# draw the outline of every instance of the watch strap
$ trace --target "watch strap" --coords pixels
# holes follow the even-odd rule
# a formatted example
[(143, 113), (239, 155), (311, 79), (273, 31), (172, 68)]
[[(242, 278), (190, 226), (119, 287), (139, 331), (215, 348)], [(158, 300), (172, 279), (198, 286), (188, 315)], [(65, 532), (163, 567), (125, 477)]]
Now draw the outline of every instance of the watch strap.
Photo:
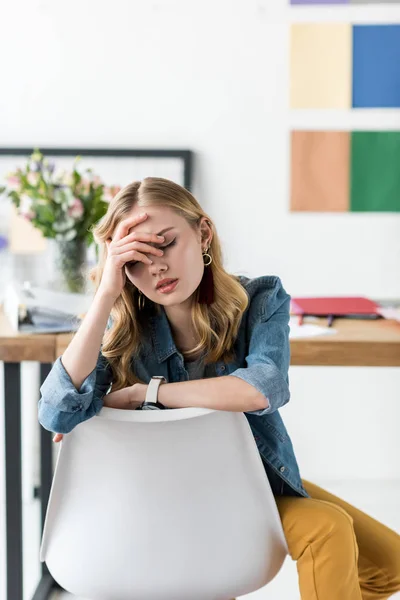
[(161, 376), (153, 376), (150, 381), (148, 385), (145, 401), (138, 407), (139, 410), (148, 409), (165, 409), (166, 407), (161, 403), (157, 400), (158, 390), (161, 383), (166, 381), (165, 377)]

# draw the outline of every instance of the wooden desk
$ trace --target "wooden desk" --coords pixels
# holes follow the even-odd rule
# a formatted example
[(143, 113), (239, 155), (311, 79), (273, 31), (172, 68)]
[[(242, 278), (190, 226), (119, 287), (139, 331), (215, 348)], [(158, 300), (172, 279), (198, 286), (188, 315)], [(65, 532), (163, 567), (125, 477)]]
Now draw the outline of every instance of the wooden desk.
[[(291, 364), (297, 366), (301, 365), (314, 366), (400, 366), (400, 323), (390, 320), (380, 319), (375, 321), (365, 320), (336, 319), (332, 327), (337, 330), (336, 334), (291, 340)], [(57, 357), (62, 355), (72, 338), (73, 334), (60, 333), (56, 334), (21, 335), (14, 332), (0, 308), (0, 360), (5, 362), (36, 361), (43, 363), (50, 363), (55, 361)], [(312, 322), (326, 327), (326, 319), (320, 319)]]
[[(22, 335), (14, 333), (0, 308), (0, 361), (4, 361), (6, 489), (7, 591), (7, 600), (23, 600), (22, 582), (23, 578), (22, 500), (21, 445), (21, 416), (20, 365), (21, 361), (35, 361), (40, 363), (40, 384), (44, 381), (57, 357), (62, 355), (74, 334), (52, 334)], [(382, 319), (375, 321), (338, 319), (333, 322), (338, 334), (291, 340), (291, 365), (326, 366), (389, 366), (400, 367), (400, 323)], [(41, 483), (38, 491), (41, 501), (42, 529), (44, 522), (53, 473), (52, 456), (52, 434), (38, 425), (40, 432)], [(42, 577), (34, 596), (34, 600), (46, 600), (56, 585), (43, 562), (42, 567)], [(321, 325), (326, 327), (326, 319), (320, 319)]]
[[(400, 323), (393, 320), (380, 319), (376, 320), (342, 319), (334, 319), (333, 329), (337, 330), (337, 334), (332, 334), (291, 340), (291, 365), (326, 366), (395, 366), (400, 367)], [(326, 327), (326, 319), (319, 319), (312, 323)]]

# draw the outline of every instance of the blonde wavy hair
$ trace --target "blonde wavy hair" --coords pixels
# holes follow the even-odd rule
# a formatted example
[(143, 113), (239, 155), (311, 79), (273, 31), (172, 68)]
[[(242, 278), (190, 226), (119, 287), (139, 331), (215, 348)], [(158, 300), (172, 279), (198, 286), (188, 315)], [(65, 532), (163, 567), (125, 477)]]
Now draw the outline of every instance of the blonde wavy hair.
[[(238, 277), (227, 273), (223, 268), (221, 246), (216, 230), (211, 220), (190, 192), (176, 183), (167, 179), (154, 177), (147, 177), (140, 181), (134, 181), (120, 190), (110, 203), (106, 214), (92, 229), (95, 240), (100, 250), (98, 263), (91, 272), (90, 276), (97, 290), (100, 284), (107, 255), (106, 240), (111, 238), (118, 224), (130, 214), (134, 206), (166, 206), (185, 219), (195, 231), (202, 217), (206, 217), (213, 234), (209, 251), (213, 260), (210, 266), (214, 280), (214, 301), (211, 305), (199, 304), (200, 284), (195, 293), (191, 316), (196, 335), (200, 341), (193, 349), (184, 353), (184, 357), (188, 359), (199, 352), (205, 355), (205, 364), (212, 363), (222, 359), (227, 362), (233, 358), (233, 348), (243, 314), (248, 306), (249, 298)], [(111, 312), (112, 325), (104, 333), (101, 351), (111, 366), (113, 383), (112, 392), (142, 381), (137, 378), (131, 369), (131, 361), (140, 351), (143, 339), (147, 332), (146, 325), (150, 316), (160, 313), (161, 306), (146, 298), (144, 306), (140, 311), (138, 303), (139, 291), (126, 276), (126, 283)]]

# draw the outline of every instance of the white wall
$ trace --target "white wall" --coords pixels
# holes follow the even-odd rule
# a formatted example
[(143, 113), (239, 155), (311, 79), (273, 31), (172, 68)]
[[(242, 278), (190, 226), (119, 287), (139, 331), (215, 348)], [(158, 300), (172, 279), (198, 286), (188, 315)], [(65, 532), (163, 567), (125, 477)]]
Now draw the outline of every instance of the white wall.
[[(289, 132), (291, 127), (344, 128), (400, 128), (400, 111), (291, 111), (288, 106), (289, 64), (289, 23), (295, 20), (350, 20), (356, 22), (400, 22), (400, 5), (290, 8), (284, 0), (222, 0), (197, 3), (185, 0), (93, 2), (34, 0), (18, 0), (8, 4), (0, 44), (3, 90), (0, 99), (1, 144), (18, 146), (187, 147), (196, 151), (196, 195), (215, 220), (224, 244), (227, 268), (250, 275), (279, 274), (290, 294), (362, 294), (385, 298), (400, 297), (400, 214), (291, 214), (289, 210)], [(399, 418), (400, 369), (292, 369), (292, 402), (283, 412), (302, 458), (304, 474), (316, 477), (325, 475), (400, 477), (395, 457), (399, 448), (388, 449), (388, 432)], [(376, 449), (367, 464), (362, 460), (372, 438)], [(342, 439), (334, 454), (326, 439), (331, 435)], [(317, 445), (327, 460), (322, 466), (314, 450)]]
[[(111, 3), (88, 0), (15, 0), (2, 7), (0, 125), (1, 146), (186, 147), (196, 152), (196, 195), (215, 221), (224, 244), (227, 268), (247, 275), (279, 274), (290, 294), (361, 294), (383, 298), (400, 297), (400, 215), (387, 214), (289, 214), (289, 132), (291, 127), (400, 129), (400, 111), (290, 111), (288, 105), (289, 20), (352, 20), (356, 22), (400, 22), (400, 5), (289, 8), (287, 0), (115, 0)], [(398, 425), (400, 414), (400, 369), (304, 368), (291, 368), (292, 401), (282, 412), (297, 449), (303, 475), (317, 481), (362, 478), (400, 478)]]
[(230, 268), (251, 273), (279, 273), (292, 293), (360, 293), (391, 297), (400, 296), (400, 217), (389, 214), (289, 214), (288, 209), (289, 171), (289, 131), (291, 126), (344, 127), (400, 127), (400, 111), (359, 111), (358, 115), (349, 111), (289, 111), (288, 106), (288, 53), (290, 20), (329, 18), (339, 20), (353, 18), (359, 21), (400, 20), (400, 5), (304, 8), (286, 6), (287, 0), (246, 0), (208, 0), (198, 3), (185, 0), (92, 2), (33, 0), (18, 0), (8, 5), (1, 45), (3, 90), (0, 101), (1, 144), (18, 145), (162, 146), (191, 147), (198, 155), (196, 168), (198, 197), (215, 219), (225, 243)]

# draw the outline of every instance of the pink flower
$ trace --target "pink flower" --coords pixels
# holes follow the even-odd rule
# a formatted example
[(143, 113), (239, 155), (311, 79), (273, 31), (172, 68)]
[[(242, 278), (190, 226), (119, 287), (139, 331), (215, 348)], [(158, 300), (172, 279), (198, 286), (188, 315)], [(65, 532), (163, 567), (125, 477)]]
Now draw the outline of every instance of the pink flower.
[(82, 216), (84, 212), (84, 208), (82, 203), (80, 199), (75, 197), (72, 204), (69, 208), (68, 211), (68, 215), (74, 219), (78, 219)]
[(110, 202), (113, 198), (122, 188), (120, 186), (114, 185), (116, 186), (105, 186), (104, 189), (104, 194), (103, 198), (105, 202)]
[(35, 213), (32, 211), (30, 210), (23, 213), (20, 213), (23, 218), (29, 221), (33, 221), (31, 220), (35, 217)]
[(89, 179), (82, 177), (78, 187), (80, 193), (82, 193), (86, 195), (89, 194), (90, 190), (90, 185), (91, 181)]
[(20, 186), (20, 181), (18, 177), (11, 175), (6, 179), (9, 188), (13, 190), (19, 190)]

